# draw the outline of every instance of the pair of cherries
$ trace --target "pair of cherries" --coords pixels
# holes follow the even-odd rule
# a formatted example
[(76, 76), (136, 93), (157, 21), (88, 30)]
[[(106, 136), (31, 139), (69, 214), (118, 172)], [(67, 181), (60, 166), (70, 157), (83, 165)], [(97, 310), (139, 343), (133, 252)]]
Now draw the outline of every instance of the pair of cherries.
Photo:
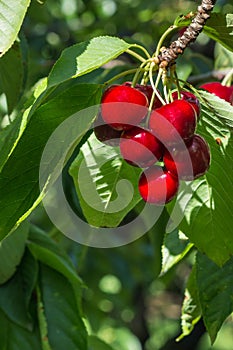
[[(98, 139), (113, 146), (119, 145), (122, 157), (133, 166), (144, 168), (139, 180), (139, 191), (142, 198), (147, 202), (159, 205), (169, 202), (174, 198), (178, 191), (180, 180), (191, 181), (203, 175), (208, 170), (210, 162), (210, 152), (207, 142), (199, 135), (195, 134), (196, 125), (200, 112), (200, 105), (198, 99), (190, 92), (181, 91), (179, 100), (177, 91), (173, 93), (173, 102), (163, 105), (156, 96), (154, 100), (151, 112), (148, 119), (148, 108), (153, 92), (152, 86), (138, 84), (134, 87), (128, 82), (121, 85), (113, 85), (104, 92), (101, 103), (101, 109), (102, 125), (94, 127), (95, 133)], [(158, 165), (163, 163), (164, 166)]]

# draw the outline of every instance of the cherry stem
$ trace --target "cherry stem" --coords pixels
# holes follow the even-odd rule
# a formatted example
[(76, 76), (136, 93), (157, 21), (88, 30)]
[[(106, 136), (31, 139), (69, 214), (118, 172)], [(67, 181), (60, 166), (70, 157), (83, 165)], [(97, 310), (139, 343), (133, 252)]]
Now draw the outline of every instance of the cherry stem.
[(225, 76), (223, 80), (222, 81), (222, 85), (230, 85), (233, 77), (233, 67)]
[[(154, 91), (154, 92), (159, 100), (160, 100), (163, 105), (167, 104), (166, 103), (163, 99), (159, 93), (157, 88), (160, 80), (162, 76), (163, 72), (164, 71), (160, 69), (157, 76), (156, 83), (154, 83), (153, 78), (153, 69), (155, 65), (155, 64), (153, 61), (150, 66), (149, 75), (151, 85)], [(151, 110), (154, 100), (152, 94), (152, 96), (149, 108)]]
[(144, 71), (144, 75), (147, 74), (148, 69), (150, 62), (149, 64), (149, 60), (147, 60), (143, 62), (137, 70), (132, 82), (132, 87), (134, 87), (138, 81), (139, 79), (139, 77), (142, 72), (142, 70)]
[(138, 71), (138, 68), (133, 69), (129, 70), (128, 70), (118, 74), (104, 83), (104, 85), (109, 85), (116, 80), (127, 75), (132, 74), (133, 74)]
[(167, 36), (172, 32), (178, 28), (177, 26), (173, 25), (171, 26), (164, 32), (159, 41), (157, 45), (157, 47), (155, 53), (154, 52), (153, 57), (155, 57), (159, 56), (160, 50), (163, 45), (163, 43)]
[(148, 59), (152, 57), (151, 56), (148, 51), (147, 51), (145, 47), (142, 46), (137, 44), (133, 44), (133, 47), (135, 47), (139, 49), (144, 52), (146, 56)]

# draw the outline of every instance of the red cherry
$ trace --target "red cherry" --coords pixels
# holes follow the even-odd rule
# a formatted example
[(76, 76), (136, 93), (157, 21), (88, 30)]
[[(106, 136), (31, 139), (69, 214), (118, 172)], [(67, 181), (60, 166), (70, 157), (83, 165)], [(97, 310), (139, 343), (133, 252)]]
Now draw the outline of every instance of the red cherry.
[(196, 125), (196, 113), (194, 109), (188, 101), (182, 100), (176, 100), (171, 103), (163, 106), (153, 111), (152, 112), (149, 121), (149, 126), (155, 136), (165, 145), (172, 145), (181, 143), (183, 139), (186, 143), (192, 137), (195, 131)]
[(103, 120), (112, 127), (117, 130), (127, 130), (140, 123), (147, 113), (148, 101), (147, 97), (141, 92), (136, 89), (129, 86), (119, 85), (117, 86), (113, 86), (107, 89), (104, 93), (102, 99), (101, 109)]
[(231, 87), (225, 86), (223, 85), (219, 82), (208, 82), (210, 83), (206, 83), (200, 86), (200, 88), (205, 90), (231, 103), (232, 96), (232, 92)]
[[(166, 150), (163, 158), (166, 169), (173, 174), (179, 177), (179, 180), (183, 180), (190, 181), (195, 179), (205, 174), (209, 168), (210, 162), (210, 150), (207, 142), (199, 135), (195, 134), (190, 142), (187, 146), (187, 148), (179, 148), (179, 146), (175, 146), (170, 153)], [(191, 161), (191, 166), (186, 166), (189, 164), (187, 160), (188, 155)]]
[[(143, 93), (147, 96), (149, 102), (150, 102), (152, 97), (153, 91), (153, 89), (151, 85), (146, 85), (136, 84), (135, 88)], [(154, 101), (152, 107), (152, 109), (155, 109), (161, 107), (162, 105), (161, 101), (160, 101), (156, 95), (155, 94)], [(129, 86), (133, 85), (132, 84), (131, 82), (125, 82), (124, 85)]]
[[(190, 92), (184, 91), (180, 91), (180, 95), (181, 99), (182, 99), (190, 103), (195, 110), (196, 111), (197, 119), (200, 115), (200, 109), (201, 111), (200, 103), (198, 99), (195, 95)], [(172, 96), (175, 101), (176, 100), (178, 99), (178, 92), (176, 91), (172, 93)]]
[(141, 168), (149, 167), (162, 157), (164, 148), (162, 144), (157, 140), (157, 138), (148, 131), (143, 129), (139, 127), (135, 127), (131, 129), (123, 132), (120, 142), (120, 150), (123, 158), (130, 164), (134, 166), (143, 167)]
[(93, 128), (96, 137), (98, 140), (110, 146), (116, 147), (114, 146), (119, 146), (120, 138), (122, 131), (119, 131), (114, 129), (103, 121), (101, 114), (99, 114), (94, 124), (94, 130)]
[(179, 183), (178, 178), (173, 176), (172, 174), (167, 171), (163, 171), (160, 166), (155, 165), (151, 167), (146, 169), (141, 175), (139, 181), (139, 190), (140, 194), (144, 201), (158, 205), (163, 205), (170, 201), (174, 198), (178, 191)]

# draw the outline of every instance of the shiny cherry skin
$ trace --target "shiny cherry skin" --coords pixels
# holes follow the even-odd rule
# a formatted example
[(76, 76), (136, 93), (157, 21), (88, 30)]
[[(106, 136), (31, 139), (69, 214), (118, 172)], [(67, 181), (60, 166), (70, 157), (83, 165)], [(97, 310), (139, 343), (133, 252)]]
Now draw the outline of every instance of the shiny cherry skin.
[(114, 85), (106, 90), (103, 95), (101, 103), (101, 113), (104, 121), (108, 124), (113, 128), (117, 130), (127, 130), (140, 123), (147, 113), (148, 100), (145, 94), (136, 89), (129, 86), (121, 85)]
[(129, 164), (143, 168), (148, 167), (152, 165), (162, 157), (164, 150), (164, 148), (160, 141), (158, 141), (156, 137), (147, 130), (143, 129), (139, 127), (135, 127), (131, 129), (123, 132), (120, 141), (120, 151), (122, 156)]
[[(181, 99), (185, 100), (190, 103), (195, 110), (196, 112), (197, 119), (199, 118), (201, 109), (199, 100), (198, 99), (195, 95), (190, 92), (180, 90), (180, 95)], [(172, 96), (175, 101), (176, 100), (178, 99), (178, 92), (176, 91), (172, 93)]]
[[(146, 95), (148, 99), (149, 103), (150, 103), (152, 97), (153, 91), (153, 89), (151, 85), (146, 85), (136, 84), (134, 88), (140, 91)], [(155, 95), (152, 107), (152, 110), (158, 108), (162, 106), (162, 104), (161, 102), (156, 95)], [(129, 86), (133, 85), (132, 84), (131, 82), (125, 82), (124, 85)]]
[(211, 82), (203, 84), (202, 84), (199, 89), (203, 89), (213, 94), (226, 101), (231, 103), (232, 99), (232, 91), (231, 87), (225, 86), (223, 85), (219, 82)]
[[(182, 147), (182, 150), (179, 146), (174, 147), (170, 153), (166, 150), (163, 158), (164, 164), (167, 170), (174, 175), (178, 176), (179, 180), (191, 181), (198, 178), (206, 173), (209, 168), (210, 164), (210, 151), (208, 143), (199, 135), (195, 134), (192, 139), (187, 146), (187, 148)], [(190, 157), (191, 163), (191, 166), (188, 165), (190, 164), (187, 160), (187, 157)]]
[(159, 205), (163, 205), (167, 203), (173, 199), (176, 195), (178, 191), (179, 186), (179, 182), (178, 178), (174, 176), (166, 170), (165, 171), (159, 166), (155, 165), (146, 169), (141, 175), (139, 181), (139, 186), (138, 184), (140, 194), (144, 201), (153, 204)]
[(194, 109), (189, 102), (180, 99), (174, 101), (155, 110), (151, 114), (149, 121), (149, 128), (158, 139), (166, 146), (174, 145), (182, 142), (182, 140), (186, 142), (191, 139), (195, 131), (197, 121), (196, 114)]
[(112, 147), (119, 146), (120, 138), (122, 131), (119, 131), (114, 129), (103, 121), (101, 114), (99, 114), (95, 122), (94, 123), (94, 128), (93, 128), (96, 138), (100, 141)]

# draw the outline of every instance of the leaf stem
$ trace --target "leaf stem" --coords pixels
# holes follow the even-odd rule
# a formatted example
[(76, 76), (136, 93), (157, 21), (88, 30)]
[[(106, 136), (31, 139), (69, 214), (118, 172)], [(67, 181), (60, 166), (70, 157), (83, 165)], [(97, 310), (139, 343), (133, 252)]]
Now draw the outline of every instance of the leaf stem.
[(127, 48), (126, 53), (127, 53), (136, 58), (140, 61), (142, 62), (146, 62), (144, 61), (147, 60), (140, 55), (132, 50), (128, 49)]

